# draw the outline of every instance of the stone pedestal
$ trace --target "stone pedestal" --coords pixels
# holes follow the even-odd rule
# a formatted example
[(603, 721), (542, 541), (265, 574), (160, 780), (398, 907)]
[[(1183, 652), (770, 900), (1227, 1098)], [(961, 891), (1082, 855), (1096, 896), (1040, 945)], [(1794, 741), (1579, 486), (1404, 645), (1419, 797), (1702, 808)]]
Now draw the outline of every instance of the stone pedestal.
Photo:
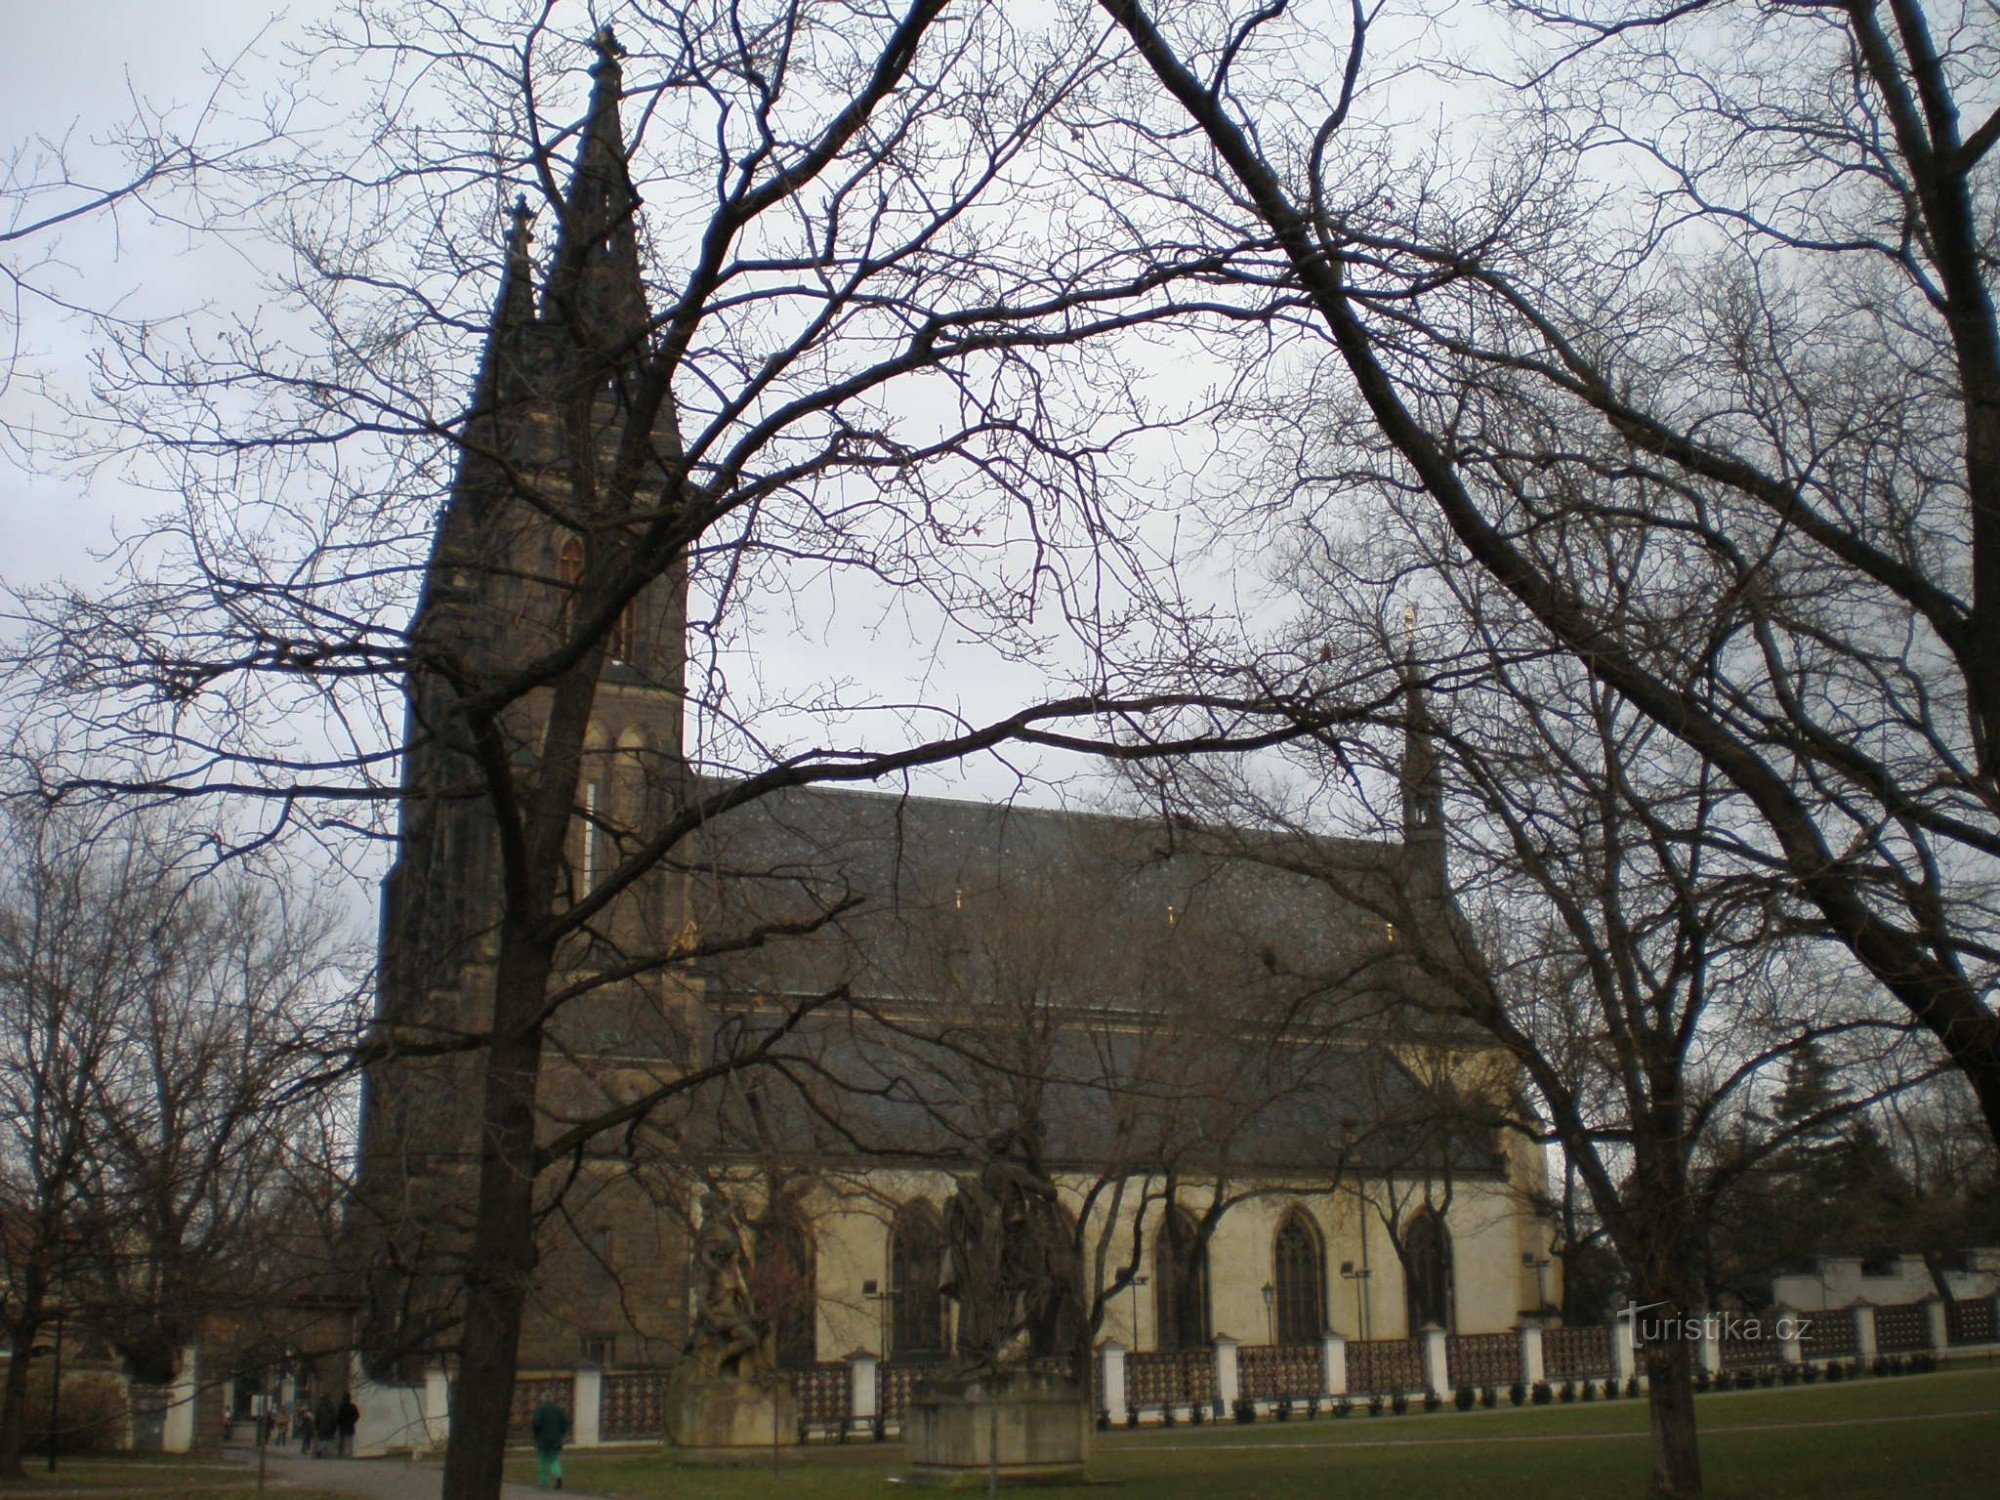
[(1024, 1370), (996, 1374), (953, 1376), (922, 1382), (912, 1392), (905, 1418), (904, 1439), (915, 1482), (969, 1487), (986, 1484), (990, 1473), (1007, 1485), (1071, 1482), (1080, 1478), (1089, 1452), (1090, 1416), (1082, 1387), (1067, 1377)]
[(712, 1380), (676, 1382), (669, 1393), (666, 1418), (668, 1436), (677, 1446), (694, 1452), (722, 1455), (797, 1445), (799, 1438), (797, 1400), (788, 1383), (779, 1378), (768, 1379), (721, 1378)]

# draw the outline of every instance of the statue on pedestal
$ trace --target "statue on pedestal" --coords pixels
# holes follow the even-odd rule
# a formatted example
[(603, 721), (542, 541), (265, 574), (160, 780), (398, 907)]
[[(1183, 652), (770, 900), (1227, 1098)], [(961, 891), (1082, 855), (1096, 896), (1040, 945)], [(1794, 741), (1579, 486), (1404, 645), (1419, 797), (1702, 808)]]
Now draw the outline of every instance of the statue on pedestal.
[(727, 1195), (713, 1189), (701, 1199), (701, 1224), (694, 1238), (695, 1305), (667, 1413), (668, 1435), (687, 1450), (723, 1452), (791, 1445), (798, 1441), (796, 1396), (777, 1366), (773, 1325), (758, 1312), (751, 1294), (741, 1219)]
[(775, 1350), (770, 1322), (757, 1314), (749, 1288), (741, 1220), (729, 1197), (713, 1190), (702, 1197), (702, 1222), (695, 1238), (696, 1295), (694, 1312), (683, 1353), (695, 1379), (753, 1378), (776, 1370)]
[(1068, 1352), (1059, 1343), (1072, 1322), (1076, 1295), (1074, 1249), (1054, 1184), (1041, 1169), (1026, 1141), (1013, 1131), (995, 1131), (986, 1138), (987, 1158), (976, 1175), (961, 1176), (945, 1217), (946, 1260), (939, 1288), (958, 1305), (955, 1365), (962, 1371), (1019, 1368), (1030, 1358)]

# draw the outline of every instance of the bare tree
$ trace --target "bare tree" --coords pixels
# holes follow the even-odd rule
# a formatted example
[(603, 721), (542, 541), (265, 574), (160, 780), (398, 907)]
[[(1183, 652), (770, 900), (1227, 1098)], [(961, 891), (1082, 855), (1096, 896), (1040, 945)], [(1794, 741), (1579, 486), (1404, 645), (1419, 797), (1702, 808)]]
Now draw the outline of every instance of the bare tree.
[[(1313, 52), (1313, 21), (1285, 5), (1158, 19), (1140, 4), (1102, 0), (1174, 116), (1193, 125), (1202, 149), (1179, 156), (1186, 191), (1231, 228), (1255, 222), (1274, 247), (1257, 288), (1276, 326), (1326, 341), (1320, 411), (1360, 410), (1350, 470), (1383, 473), (1362, 444), (1387, 440), (1392, 483), (1428, 496), (1462, 557), (1498, 580), (1599, 683), (1719, 776), (1816, 932), (1844, 946), (1944, 1047), (2000, 1136), (2000, 1023), (1991, 1006), (2000, 729), (2000, 506), (1991, 494), (2000, 348), (1985, 235), (1998, 116), (1966, 128), (1961, 111), (1991, 94), (1991, 17), (1954, 5), (1517, 7), (1531, 61), (1492, 112), (1484, 156), (1373, 129), (1369, 69), (1380, 9), (1350, 6), (1344, 56)], [(1467, 91), (1493, 79), (1462, 67), (1449, 80)], [(1640, 568), (1645, 586), (1626, 588), (1609, 568)]]
[(270, 1257), (274, 1205), (296, 1144), (290, 1137), (300, 1084), (325, 1068), (327, 1019), (340, 1003), (324, 921), (282, 922), (268, 890), (243, 871), (194, 885), (185, 850), (157, 825), (92, 826), (76, 816), (11, 813), (0, 903), (0, 996), (7, 1016), (0, 1044), (4, 1243), (10, 1368), (0, 1403), (0, 1469), (18, 1473), (23, 1449), (22, 1402), (37, 1340), (54, 1317), (73, 1317), (107, 1339), (139, 1379), (171, 1378), (180, 1349), (204, 1320), (246, 1313), (298, 1290), (250, 1273)]
[[(134, 467), (169, 495), (166, 518), (129, 548), (116, 590), (36, 594), (12, 679), (29, 742), (73, 757), (44, 792), (160, 800), (259, 799), (267, 838), (302, 828), (337, 848), (398, 818), (378, 1027), (355, 1065), (471, 1058), (478, 1184), (460, 1260), (458, 1367), (446, 1493), (485, 1496), (497, 1487), (543, 1174), (717, 1076), (769, 1061), (769, 1046), (665, 1052), (639, 1088), (564, 1097), (554, 1129), (537, 1102), (558, 1017), (634, 989), (658, 1012), (691, 966), (780, 934), (750, 922), (702, 930), (674, 891), (700, 858), (695, 834), (781, 788), (814, 781), (865, 781), (1009, 744), (1087, 745), (1145, 703), (1090, 693), (969, 722), (955, 698), (860, 717), (839, 686), (763, 701), (731, 679), (723, 649), (751, 601), (783, 607), (817, 577), (875, 591), (1018, 658), (1041, 652), (1052, 619), (1097, 638), (1111, 605), (1145, 586), (1119, 502), (1115, 456), (1148, 419), (1088, 340), (1167, 319), (1213, 253), (1103, 248), (1097, 206), (1051, 175), (1050, 111), (1093, 79), (1103, 58), (1087, 33), (1015, 31), (998, 8), (919, 0), (893, 14), (851, 5), (615, 6), (589, 45), (565, 9), (357, 7), (320, 37), (319, 61), (374, 80), (368, 134), (270, 167), (267, 228), (284, 255), (258, 320), (112, 330), (92, 399)], [(1219, 700), (1197, 744), (1229, 741), (1237, 707)], [(687, 632), (717, 648), (688, 670)], [(794, 1007), (792, 1022), (838, 997), (830, 989)]]

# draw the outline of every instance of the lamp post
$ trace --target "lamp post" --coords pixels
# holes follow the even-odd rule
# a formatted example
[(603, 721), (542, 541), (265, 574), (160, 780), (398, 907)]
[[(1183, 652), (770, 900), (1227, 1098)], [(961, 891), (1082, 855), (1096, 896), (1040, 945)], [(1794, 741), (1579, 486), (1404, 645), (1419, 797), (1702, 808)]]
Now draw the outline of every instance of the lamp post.
[(1267, 1314), (1267, 1342), (1274, 1346), (1276, 1345), (1274, 1314), (1275, 1287), (1267, 1281), (1260, 1290)]
[(1340, 1273), (1343, 1278), (1352, 1282), (1355, 1288), (1357, 1308), (1356, 1336), (1365, 1340), (1368, 1335), (1365, 1299), (1365, 1284), (1373, 1272), (1368, 1268), (1357, 1268), (1351, 1260), (1342, 1263)]
[(62, 1351), (65, 1309), (58, 1305), (55, 1314), (55, 1330), (52, 1351), (52, 1371), (48, 1435), (47, 1471), (52, 1474), (57, 1471), (57, 1449), (60, 1426), (60, 1396), (62, 1372)]

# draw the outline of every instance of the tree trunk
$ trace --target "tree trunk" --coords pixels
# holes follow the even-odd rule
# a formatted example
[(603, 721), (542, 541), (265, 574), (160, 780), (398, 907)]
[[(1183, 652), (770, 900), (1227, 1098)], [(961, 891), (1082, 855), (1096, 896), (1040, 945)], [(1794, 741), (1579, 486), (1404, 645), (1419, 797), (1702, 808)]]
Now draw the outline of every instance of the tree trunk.
[(464, 1317), (443, 1484), (443, 1500), (494, 1500), (501, 1492), (523, 1307), (535, 1260), (534, 1203), (536, 1177), (535, 1097), (542, 1037), (538, 1020), (552, 962), (545, 945), (528, 940), (511, 921), (502, 937), (481, 1121), (482, 1141), (479, 1193), (472, 1241), (466, 1252)]
[(1694, 1402), (1692, 1346), (1680, 1333), (1679, 1318), (1689, 1315), (1676, 1308), (1674, 1320), (1664, 1320), (1673, 1337), (1651, 1339), (1643, 1345), (1649, 1388), (1651, 1479), (1650, 1494), (1658, 1500), (1695, 1500), (1703, 1491)]
[(30, 1317), (13, 1323), (9, 1329), (9, 1361), (4, 1383), (0, 1388), (0, 1479), (20, 1479), (24, 1477), (23, 1460), (26, 1444), (24, 1427), (27, 1389), (34, 1339), (40, 1320)]

